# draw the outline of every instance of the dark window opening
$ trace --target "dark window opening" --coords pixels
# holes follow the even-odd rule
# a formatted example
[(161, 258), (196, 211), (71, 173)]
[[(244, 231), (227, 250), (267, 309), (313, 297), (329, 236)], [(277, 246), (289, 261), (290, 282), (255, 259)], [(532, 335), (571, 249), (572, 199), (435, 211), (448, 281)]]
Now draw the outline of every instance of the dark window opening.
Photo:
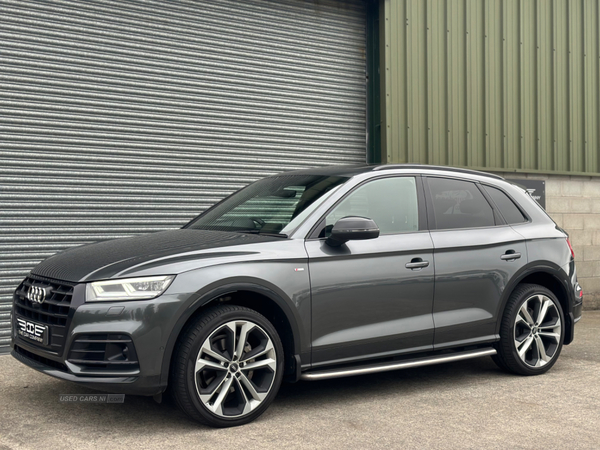
[(439, 178), (428, 178), (436, 225), (436, 229), (450, 229), (484, 227), (495, 226), (493, 209), (474, 183), (459, 180)]

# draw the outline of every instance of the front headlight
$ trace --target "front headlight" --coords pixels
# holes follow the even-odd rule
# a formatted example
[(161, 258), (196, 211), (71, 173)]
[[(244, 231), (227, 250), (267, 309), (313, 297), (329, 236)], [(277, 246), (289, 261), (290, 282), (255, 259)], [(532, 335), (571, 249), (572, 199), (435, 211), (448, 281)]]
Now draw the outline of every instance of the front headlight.
[(157, 297), (165, 291), (176, 276), (155, 276), (126, 279), (121, 279), (93, 282), (86, 285), (86, 302), (101, 301), (143, 300)]

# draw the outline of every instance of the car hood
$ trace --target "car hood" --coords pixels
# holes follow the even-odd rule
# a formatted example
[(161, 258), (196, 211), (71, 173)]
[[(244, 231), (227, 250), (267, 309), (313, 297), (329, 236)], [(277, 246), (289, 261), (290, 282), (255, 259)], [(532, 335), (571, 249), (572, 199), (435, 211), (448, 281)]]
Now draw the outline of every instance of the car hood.
[(227, 248), (221, 252), (210, 252), (216, 256), (235, 253), (234, 246), (282, 240), (276, 237), (253, 235), (240, 233), (189, 229), (180, 229), (133, 237), (105, 241), (73, 248), (48, 258), (32, 270), (33, 275), (72, 282), (91, 281), (112, 278), (133, 267), (146, 267), (155, 266), (166, 260), (200, 258), (203, 250)]

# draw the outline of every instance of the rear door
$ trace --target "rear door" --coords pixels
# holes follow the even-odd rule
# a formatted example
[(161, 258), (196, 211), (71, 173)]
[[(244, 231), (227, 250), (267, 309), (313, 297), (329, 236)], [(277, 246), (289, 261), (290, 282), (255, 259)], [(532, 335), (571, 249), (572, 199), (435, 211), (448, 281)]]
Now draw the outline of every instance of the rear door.
[(435, 269), (435, 291), (433, 309), (435, 332), (434, 345), (436, 349), (453, 346), (466, 345), (477, 342), (490, 342), (496, 340), (495, 334), (498, 306), (506, 285), (516, 272), (527, 263), (526, 245), (522, 236), (513, 230), (500, 213), (483, 186), (470, 181), (451, 178), (426, 177), (425, 187), (428, 204), (428, 215), (434, 249)]
[[(305, 244), (308, 252), (312, 299), (312, 365), (377, 357), (411, 351), (433, 349), (433, 321), (431, 312), (433, 301), (433, 252), (432, 241), (424, 223), (424, 198), (419, 177), (395, 176), (367, 181), (346, 195), (327, 215), (321, 225), (322, 233), (320, 238), (308, 239)], [(377, 239), (349, 241), (340, 247), (332, 247), (325, 243), (327, 233), (336, 221), (345, 216), (361, 216), (373, 219), (381, 230)]]

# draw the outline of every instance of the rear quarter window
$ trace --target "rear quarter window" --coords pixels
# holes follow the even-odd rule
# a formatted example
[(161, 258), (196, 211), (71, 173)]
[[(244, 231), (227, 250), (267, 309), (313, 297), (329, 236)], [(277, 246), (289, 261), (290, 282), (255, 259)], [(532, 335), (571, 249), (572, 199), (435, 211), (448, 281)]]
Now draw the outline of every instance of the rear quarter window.
[(489, 186), (483, 185), (485, 190), (491, 198), (508, 224), (515, 224), (527, 222), (527, 219), (511, 199), (503, 192), (499, 189)]

